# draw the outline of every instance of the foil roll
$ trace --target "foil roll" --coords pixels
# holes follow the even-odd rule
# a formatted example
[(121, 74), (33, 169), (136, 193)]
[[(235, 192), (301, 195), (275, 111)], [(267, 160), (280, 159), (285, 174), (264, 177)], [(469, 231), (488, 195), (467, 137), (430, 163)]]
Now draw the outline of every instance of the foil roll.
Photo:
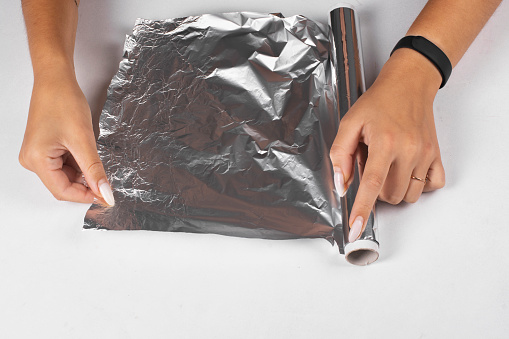
[(95, 202), (86, 213), (84, 229), (172, 231), (177, 232), (212, 233), (233, 236), (275, 239), (306, 238), (323, 238), (338, 245), (340, 253), (344, 253), (345, 235), (343, 206), (347, 207), (334, 189), (332, 165), (328, 154), (338, 129), (341, 91), (333, 62), (334, 40), (331, 28), (301, 16), (286, 17), (248, 12), (220, 13), (165, 20), (137, 19), (132, 34), (126, 36), (123, 59), (109, 86), (107, 98), (101, 115), (98, 150), (113, 189), (116, 204), (112, 208)]
[[(341, 7), (330, 11), (330, 25), (333, 33), (332, 50), (332, 64), (334, 69), (337, 98), (337, 105), (341, 120), (351, 107), (365, 90), (365, 82), (358, 20), (353, 8)], [(374, 207), (370, 214), (364, 231), (357, 240), (352, 243), (348, 243), (349, 226), (348, 221), (359, 186), (361, 177), (357, 160), (354, 165), (354, 178), (346, 193), (341, 199), (341, 209), (344, 222), (343, 230), (344, 248), (346, 259), (353, 264), (360, 265), (367, 265), (377, 260), (379, 255), (378, 251), (379, 247)]]

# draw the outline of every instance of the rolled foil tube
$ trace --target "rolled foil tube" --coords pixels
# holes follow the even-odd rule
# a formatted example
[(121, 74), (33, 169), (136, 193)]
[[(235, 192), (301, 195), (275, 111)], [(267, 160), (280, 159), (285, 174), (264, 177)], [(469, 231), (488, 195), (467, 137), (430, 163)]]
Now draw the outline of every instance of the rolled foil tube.
[[(352, 8), (342, 7), (330, 11), (330, 24), (333, 36), (332, 52), (333, 64), (335, 71), (336, 92), (340, 119), (340, 124), (342, 119), (351, 107), (365, 90), (365, 85), (358, 20)], [(348, 236), (350, 229), (348, 225), (350, 214), (359, 187), (361, 176), (357, 160), (354, 166), (354, 178), (345, 195), (341, 199), (341, 206), (343, 225), (342, 229), (343, 234), (345, 258), (349, 262), (356, 265), (367, 265), (377, 260), (379, 256), (379, 247), (374, 207), (370, 214), (364, 231), (356, 241), (348, 244)], [(338, 236), (336, 239), (342, 238)]]

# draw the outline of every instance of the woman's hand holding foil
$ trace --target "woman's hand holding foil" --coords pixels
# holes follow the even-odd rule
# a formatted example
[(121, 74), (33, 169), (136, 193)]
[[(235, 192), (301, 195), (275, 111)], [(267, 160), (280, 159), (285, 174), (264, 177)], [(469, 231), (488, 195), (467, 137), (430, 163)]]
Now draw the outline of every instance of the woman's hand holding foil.
[(61, 200), (90, 203), (96, 198), (103, 199), (110, 205), (114, 204), (113, 195), (100, 159), (98, 155), (93, 131), (90, 108), (76, 80), (73, 63), (73, 53), (78, 15), (77, 6), (79, 1), (33, 0), (26, 0), (22, 2), (34, 72), (34, 83), (25, 135), (19, 156), (19, 160), (22, 166), (36, 173), (44, 184), (57, 199)]
[[(106, 179), (106, 175), (98, 155), (93, 130), (90, 109), (86, 99), (76, 81), (63, 72), (55, 72), (55, 76), (36, 79), (34, 85), (25, 135), (19, 157), (20, 163), (26, 168), (36, 173), (44, 184), (58, 200), (62, 200), (87, 203), (92, 203), (95, 197), (102, 197), (113, 204), (111, 193), (101, 191), (108, 190), (109, 186)], [(87, 185), (83, 185), (85, 176)]]
[[(415, 202), (423, 192), (435, 190), (444, 187), (445, 179), (435, 128), (433, 113), (433, 101), (442, 81), (441, 75), (436, 66), (420, 53), (411, 49), (402, 48), (395, 51), (382, 69), (374, 84), (356, 102), (341, 121), (338, 134), (331, 149), (331, 158), (334, 168), (334, 178), (338, 193), (342, 194), (353, 178), (353, 162), (358, 157), (362, 177), (349, 220), (350, 231), (349, 242), (355, 241), (363, 232), (376, 198), (396, 205), (402, 201)], [(441, 49), (448, 57), (453, 67), (457, 64), (472, 42), (498, 6), (502, 0), (430, 0), (426, 5), (406, 34), (412, 36), (423, 36)]]

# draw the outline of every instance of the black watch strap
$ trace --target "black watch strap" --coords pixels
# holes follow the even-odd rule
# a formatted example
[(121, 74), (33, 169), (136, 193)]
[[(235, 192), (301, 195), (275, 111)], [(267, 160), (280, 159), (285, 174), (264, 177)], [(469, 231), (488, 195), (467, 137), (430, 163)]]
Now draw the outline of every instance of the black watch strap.
[(400, 48), (409, 48), (415, 50), (423, 55), (434, 64), (441, 74), (442, 78), (442, 82), (440, 88), (444, 87), (448, 80), (452, 72), (452, 66), (450, 61), (446, 54), (437, 46), (427, 39), (421, 36), (405, 36), (398, 42), (392, 51), (391, 56), (394, 52), (394, 51)]

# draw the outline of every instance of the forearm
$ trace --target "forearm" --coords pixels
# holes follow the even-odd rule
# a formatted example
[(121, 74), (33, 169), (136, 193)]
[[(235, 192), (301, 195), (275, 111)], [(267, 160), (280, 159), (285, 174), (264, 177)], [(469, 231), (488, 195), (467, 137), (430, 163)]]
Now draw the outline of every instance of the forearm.
[(406, 35), (418, 35), (423, 36), (439, 47), (449, 58), (453, 67), (457, 64), (475, 38), (501, 2), (503, 0), (429, 0), (426, 5), (408, 31)]
[(57, 73), (64, 76), (75, 77), (73, 59), (75, 40), (78, 18), (78, 8), (79, 0), (35, 0), (22, 0), (22, 6), (26, 27), (35, 81), (51, 76)]
[[(423, 36), (439, 47), (449, 58), (453, 67), (457, 64), (477, 35), (501, 2), (501, 0), (429, 0), (408, 31), (406, 35)], [(442, 76), (436, 67), (425, 57), (418, 52), (407, 48), (400, 48), (394, 52), (382, 69), (379, 78), (397, 82), (411, 75), (412, 82), (409, 86), (417, 92), (424, 94), (429, 100), (433, 101), (442, 81)]]

